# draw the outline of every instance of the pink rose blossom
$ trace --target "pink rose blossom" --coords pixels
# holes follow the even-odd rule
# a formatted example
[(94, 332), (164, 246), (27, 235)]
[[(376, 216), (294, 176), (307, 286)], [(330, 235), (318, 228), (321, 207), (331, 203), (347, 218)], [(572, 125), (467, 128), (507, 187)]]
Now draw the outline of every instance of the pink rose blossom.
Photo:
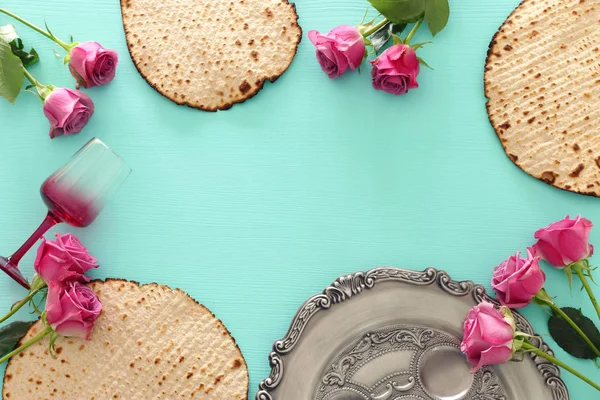
[(538, 241), (534, 246), (538, 255), (555, 267), (562, 268), (580, 260), (585, 259), (593, 255), (593, 247), (589, 242), (589, 235), (592, 228), (592, 222), (578, 215), (576, 219), (571, 219), (568, 215), (565, 219), (551, 224), (547, 227), (537, 231), (534, 236)]
[(497, 297), (501, 304), (510, 308), (519, 308), (527, 306), (535, 296), (543, 287), (545, 283), (546, 277), (539, 265), (539, 261), (540, 257), (533, 254), (531, 249), (527, 250), (527, 258), (521, 258), (519, 251), (515, 255), (506, 260), (494, 269), (494, 274), (492, 280), (492, 288), (496, 291)]
[(464, 323), (464, 336), (461, 345), (461, 351), (467, 356), (467, 361), (471, 364), (473, 368), (471, 372), (474, 373), (482, 367), (486, 365), (501, 364), (511, 359), (513, 352), (513, 340), (516, 329), (514, 320), (510, 313), (503, 315), (492, 304), (487, 302), (483, 302), (470, 310)]
[(69, 282), (64, 285), (58, 282), (48, 282), (48, 296), (46, 304), (46, 318), (49, 325), (53, 328), (56, 333), (66, 337), (75, 337), (84, 338), (90, 341), (92, 332), (96, 320), (102, 311), (102, 304), (93, 290), (86, 286), (78, 282)]
[(57, 232), (55, 241), (49, 241), (43, 238), (41, 244), (38, 249), (36, 258), (34, 262), (34, 268), (44, 281), (48, 282), (81, 281), (86, 282), (90, 279), (84, 275), (88, 270), (98, 267), (96, 258), (89, 254), (87, 250), (75, 236), (70, 234), (61, 235)]
[(411, 89), (418, 88), (417, 77), (420, 71), (420, 64), (415, 52), (410, 46), (403, 44), (399, 44), (390, 47), (383, 52), (380, 56), (370, 63), (373, 65), (372, 74), (373, 85), (375, 89), (384, 91), (392, 94), (399, 95), (405, 94)]
[(65, 88), (54, 89), (45, 99), (43, 111), (50, 123), (50, 137), (53, 138), (57, 136), (73, 134), (79, 133), (84, 127), (93, 114), (94, 110), (94, 105), (90, 97), (82, 92)]
[(118, 55), (116, 51), (105, 49), (97, 42), (83, 42), (74, 47), (71, 51), (70, 55), (69, 68), (78, 85), (82, 85), (86, 88), (107, 84), (114, 79), (118, 62)]
[(324, 35), (314, 30), (309, 32), (308, 36), (311, 42), (315, 45), (317, 58), (323, 70), (332, 79), (336, 78), (344, 74), (349, 68), (353, 71), (359, 67), (365, 56), (366, 48), (363, 37), (357, 29), (348, 25), (342, 25), (330, 31), (328, 34)]

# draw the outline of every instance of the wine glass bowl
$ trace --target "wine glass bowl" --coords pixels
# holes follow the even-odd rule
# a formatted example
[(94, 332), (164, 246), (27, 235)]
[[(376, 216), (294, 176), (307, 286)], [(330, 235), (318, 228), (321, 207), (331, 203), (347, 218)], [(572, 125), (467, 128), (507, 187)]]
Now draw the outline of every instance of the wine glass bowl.
[(131, 171), (125, 161), (99, 140), (94, 138), (74, 155), (70, 161), (48, 178), (42, 185), (40, 190), (43, 200), (51, 213), (59, 220), (76, 227), (86, 227), (92, 223), (108, 201), (129, 175)]
[(29, 239), (9, 258), (0, 256), (0, 268), (24, 287), (29, 289), (29, 284), (18, 269), (18, 263), (23, 256), (44, 233), (54, 225), (63, 222), (76, 227), (86, 227), (92, 223), (110, 199), (131, 173), (131, 169), (123, 159), (97, 138), (93, 138), (85, 145), (62, 167), (43, 182), (40, 189), (41, 196), (48, 209), (48, 214), (42, 223)]

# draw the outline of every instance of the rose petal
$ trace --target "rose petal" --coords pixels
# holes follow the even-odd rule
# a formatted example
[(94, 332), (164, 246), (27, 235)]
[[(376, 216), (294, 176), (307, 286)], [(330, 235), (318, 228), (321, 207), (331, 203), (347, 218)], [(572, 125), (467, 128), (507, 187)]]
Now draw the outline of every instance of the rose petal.
[(500, 315), (496, 316), (492, 316), (485, 314), (480, 314), (478, 317), (480, 327), (481, 339), (489, 343), (497, 345), (505, 343), (512, 340), (514, 334), (511, 326), (507, 322), (502, 319)]
[(511, 348), (504, 346), (500, 346), (496, 347), (493, 347), (481, 353), (481, 355), (478, 364), (473, 368), (471, 372), (474, 373), (484, 366), (489, 365), (501, 364), (509, 361), (512, 357), (512, 352)]

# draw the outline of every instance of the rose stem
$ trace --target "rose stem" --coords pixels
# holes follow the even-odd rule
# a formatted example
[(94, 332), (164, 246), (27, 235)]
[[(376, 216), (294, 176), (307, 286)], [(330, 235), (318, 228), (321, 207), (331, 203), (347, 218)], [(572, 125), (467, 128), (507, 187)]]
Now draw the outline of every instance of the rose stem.
[(12, 357), (20, 353), (25, 350), (29, 347), (42, 339), (54, 330), (48, 326), (43, 330), (31, 339), (16, 349), (11, 352), (0, 358), (0, 364), (1, 364)]
[(15, 14), (5, 9), (0, 8), (0, 12), (5, 14), (13, 18), (34, 30), (52, 40), (65, 49), (66, 51), (70, 53), (71, 49), (69, 45), (56, 37), (50, 33), (27, 21), (23, 19)]
[(4, 322), (12, 316), (21, 308), (28, 302), (40, 291), (47, 286), (46, 282), (42, 279), (38, 277), (33, 283), (29, 294), (23, 299), (13, 306), (9, 312), (4, 316), (0, 319), (0, 323)]
[(591, 341), (588, 337), (570, 317), (559, 308), (556, 304), (552, 303), (546, 303), (550, 308), (569, 324), (590, 347), (599, 358), (600, 356), (600, 351)]
[(385, 26), (385, 25), (390, 21), (385, 18), (384, 19), (370, 29), (363, 33), (362, 36), (366, 38), (379, 30)]
[(592, 381), (588, 378), (583, 375), (576, 370), (570, 367), (559, 360), (542, 351), (527, 341), (525, 341), (522, 346), (522, 348), (544, 358), (549, 361), (571, 373), (587, 383), (591, 386), (600, 392), (600, 386)]
[(12, 308), (4, 317), (0, 318), (0, 323), (4, 322), (17, 312), (24, 305), (32, 299), (39, 290), (38, 291), (34, 291), (32, 290), (29, 294), (14, 306)]
[(405, 44), (409, 46), (410, 42), (416, 33), (423, 21), (423, 18), (422, 18), (418, 20), (404, 41)]
[(32, 76), (27, 69), (23, 67), (23, 71), (25, 76), (29, 81), (32, 85), (34, 85), (42, 101), (44, 101), (46, 97), (50, 94), (51, 90), (47, 87), (43, 85)]
[(591, 301), (594, 306), (599, 318), (600, 318), (600, 307), (596, 298), (592, 290), (586, 277), (583, 272), (581, 267), (578, 265), (574, 265), (573, 268), (579, 277), (585, 289), (588, 294)]

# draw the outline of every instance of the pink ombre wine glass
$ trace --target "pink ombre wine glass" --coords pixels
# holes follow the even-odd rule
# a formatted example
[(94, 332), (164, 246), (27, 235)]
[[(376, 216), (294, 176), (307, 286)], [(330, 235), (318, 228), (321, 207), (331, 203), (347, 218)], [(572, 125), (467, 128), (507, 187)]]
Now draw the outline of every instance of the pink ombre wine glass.
[(93, 138), (76, 153), (69, 162), (44, 181), (40, 189), (42, 198), (48, 209), (48, 214), (42, 223), (26, 242), (11, 256), (7, 258), (0, 256), (0, 268), (25, 288), (29, 289), (29, 284), (18, 269), (18, 263), (27, 252), (42, 236), (48, 230), (56, 224), (63, 222), (76, 227), (86, 227), (94, 221), (107, 202), (122, 184), (131, 172), (130, 168), (123, 159), (97, 138)]

